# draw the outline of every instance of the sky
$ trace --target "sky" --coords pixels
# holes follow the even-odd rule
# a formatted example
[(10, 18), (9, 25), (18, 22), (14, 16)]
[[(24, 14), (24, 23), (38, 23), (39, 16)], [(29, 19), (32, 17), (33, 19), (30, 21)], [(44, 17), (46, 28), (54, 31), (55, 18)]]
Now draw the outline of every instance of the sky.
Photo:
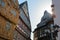
[[(44, 14), (45, 9), (46, 10), (50, 13), (51, 13), (51, 5), (52, 1), (50, 0), (17, 0), (19, 1), (19, 5), (20, 4), (25, 1), (29, 2), (28, 3), (28, 7), (29, 13), (31, 23), (32, 33), (37, 26), (38, 22), (39, 24), (41, 20), (41, 18)], [(33, 33), (31, 35), (31, 39), (33, 40)]]

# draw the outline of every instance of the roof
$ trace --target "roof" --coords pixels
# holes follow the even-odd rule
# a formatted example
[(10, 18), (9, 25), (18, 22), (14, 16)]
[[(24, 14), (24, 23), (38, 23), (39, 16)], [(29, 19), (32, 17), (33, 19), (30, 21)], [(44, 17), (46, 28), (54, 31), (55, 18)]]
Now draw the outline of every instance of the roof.
[(50, 13), (49, 13), (45, 10), (43, 17), (42, 16), (41, 21), (37, 26), (37, 27), (41, 27), (47, 24), (48, 22), (53, 20), (53, 18)]
[[(37, 26), (37, 27), (33, 32), (33, 33), (37, 31), (37, 30), (42, 28), (45, 27), (46, 27), (47, 23), (51, 21), (55, 22), (54, 21), (54, 20), (50, 13), (49, 13), (46, 11), (45, 10), (43, 17), (42, 16), (41, 21)], [(56, 27), (59, 28), (60, 26), (56, 24), (52, 27)]]
[(27, 2), (27, 1), (24, 2), (19, 5), (20, 7), (21, 8), (25, 3), (28, 7)]
[[(31, 31), (31, 25), (29, 15), (28, 8), (28, 4), (26, 0), (25, 2), (24, 2), (19, 5), (20, 11), (20, 17), (24, 22)], [(22, 12), (23, 12), (23, 13), (22, 14)]]

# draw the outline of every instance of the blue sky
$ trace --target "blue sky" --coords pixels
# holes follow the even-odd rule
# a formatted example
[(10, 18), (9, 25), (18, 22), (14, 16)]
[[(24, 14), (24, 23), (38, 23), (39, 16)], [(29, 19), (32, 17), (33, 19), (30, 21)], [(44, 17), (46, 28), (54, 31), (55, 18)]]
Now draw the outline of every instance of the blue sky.
[[(37, 26), (36, 26), (41, 20), (42, 15), (43, 16), (45, 10), (46, 10), (51, 13), (51, 7), (50, 9), (51, 4), (51, 0), (17, 0), (19, 1), (19, 5), (20, 4), (25, 1), (29, 2), (28, 3), (28, 6), (30, 18), (31, 22), (32, 30), (33, 32), (34, 30)], [(33, 40), (33, 33), (31, 37)]]

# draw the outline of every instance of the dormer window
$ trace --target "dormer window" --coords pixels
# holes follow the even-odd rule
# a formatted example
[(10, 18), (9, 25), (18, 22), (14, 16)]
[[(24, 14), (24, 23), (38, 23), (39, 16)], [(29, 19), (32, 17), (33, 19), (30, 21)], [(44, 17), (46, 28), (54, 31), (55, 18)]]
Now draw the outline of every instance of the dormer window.
[(0, 4), (3, 8), (5, 6), (5, 2), (2, 0), (0, 0)]

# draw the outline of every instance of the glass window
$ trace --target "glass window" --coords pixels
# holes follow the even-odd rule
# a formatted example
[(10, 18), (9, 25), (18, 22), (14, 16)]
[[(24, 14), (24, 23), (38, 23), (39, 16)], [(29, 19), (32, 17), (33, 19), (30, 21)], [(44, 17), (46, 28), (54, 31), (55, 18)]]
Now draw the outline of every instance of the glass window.
[(2, 5), (4, 8), (5, 4), (2, 0)]
[(3, 0), (0, 0), (0, 4), (1, 6), (1, 1)]
[(20, 16), (22, 19), (26, 24), (30, 29), (30, 25), (29, 21), (25, 15), (22, 9), (20, 9)]
[(16, 30), (14, 32), (14, 39), (17, 40), (17, 36), (18, 34)]
[(2, 0), (0, 0), (0, 4), (3, 8), (5, 6), (5, 2)]
[(16, 3), (16, 0), (13, 0), (14, 3)]
[(6, 30), (10, 30), (11, 24), (10, 22), (6, 22)]
[(23, 7), (22, 7), (24, 11), (28, 18), (28, 10), (26, 5), (25, 3)]
[(16, 14), (15, 10), (11, 10), (10, 12), (15, 16), (16, 16)]
[(51, 24), (51, 29), (53, 29), (54, 24)]

